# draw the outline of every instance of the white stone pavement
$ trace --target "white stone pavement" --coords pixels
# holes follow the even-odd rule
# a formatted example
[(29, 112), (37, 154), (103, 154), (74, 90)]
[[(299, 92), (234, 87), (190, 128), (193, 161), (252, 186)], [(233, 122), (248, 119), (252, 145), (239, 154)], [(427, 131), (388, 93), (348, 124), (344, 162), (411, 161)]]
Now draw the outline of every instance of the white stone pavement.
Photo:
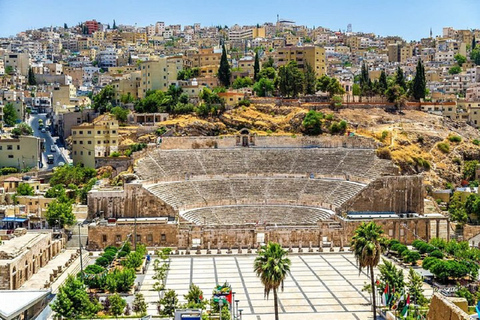
[[(349, 252), (331, 254), (333, 253), (289, 255), (292, 261), (291, 272), (285, 282), (284, 292), (279, 292), (280, 306), (280, 312), (284, 319), (300, 319), (304, 320), (315, 319), (372, 319), (371, 315), (368, 294), (360, 291), (365, 283), (369, 281), (365, 274), (359, 274), (353, 255)], [(243, 320), (266, 320), (273, 319), (273, 301), (265, 299), (262, 285), (253, 271), (253, 262), (256, 255), (229, 255), (225, 254), (208, 256), (192, 254), (188, 255), (172, 256), (171, 265), (166, 284), (167, 289), (174, 289), (178, 295), (180, 302), (185, 302), (183, 296), (188, 290), (189, 284), (193, 282), (203, 290), (205, 298), (209, 298), (214, 287), (217, 283), (221, 284), (228, 280), (236, 294), (234, 298), (240, 300), (238, 309), (243, 309)], [(153, 315), (157, 314), (155, 302), (159, 299), (157, 292), (153, 290), (153, 263), (151, 263), (147, 271), (141, 290), (149, 304), (148, 313)]]

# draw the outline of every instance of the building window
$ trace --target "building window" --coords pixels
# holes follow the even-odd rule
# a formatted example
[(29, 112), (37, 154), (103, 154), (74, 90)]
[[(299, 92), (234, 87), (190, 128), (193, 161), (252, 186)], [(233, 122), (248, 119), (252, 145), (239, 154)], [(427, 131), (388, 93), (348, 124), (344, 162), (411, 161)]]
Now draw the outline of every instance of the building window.
[(13, 150), (13, 146), (11, 145), (7, 145), (7, 150)]
[(91, 155), (91, 151), (88, 151), (88, 155), (90, 156)]
[(12, 155), (8, 155), (8, 158), (14, 158), (14, 156)]
[(86, 133), (90, 134), (93, 132), (89, 131)]
[(87, 141), (87, 144), (91, 145), (92, 143), (92, 141)]
[(17, 150), (20, 150), (20, 145), (17, 145)]
[(80, 132), (79, 130), (79, 134), (82, 135), (83, 133), (82, 129)]
[(83, 145), (83, 141), (79, 141), (79, 144)]
[(153, 235), (152, 234), (148, 234), (147, 237), (147, 241), (151, 243), (153, 240)]
[(102, 235), (102, 240), (104, 243), (107, 242), (107, 235), (105, 234)]
[(139, 243), (141, 242), (141, 235), (136, 235), (136, 242)]
[(166, 234), (161, 234), (161, 241), (164, 242), (166, 241)]
[(80, 151), (80, 155), (83, 155), (83, 151)]
[(97, 134), (101, 134), (101, 131), (97, 131)]
[(121, 235), (116, 235), (116, 242), (121, 242)]
[(75, 141), (73, 141), (74, 144), (78, 144), (77, 143), (76, 139)]

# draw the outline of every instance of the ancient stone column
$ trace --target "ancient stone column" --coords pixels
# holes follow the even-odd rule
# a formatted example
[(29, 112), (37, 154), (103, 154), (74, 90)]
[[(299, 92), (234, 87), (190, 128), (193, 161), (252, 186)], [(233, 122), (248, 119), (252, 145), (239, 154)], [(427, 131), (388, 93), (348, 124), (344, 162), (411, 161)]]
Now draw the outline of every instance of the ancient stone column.
[(313, 252), (312, 241), (309, 241), (309, 247), (308, 252)]
[(190, 247), (187, 247), (185, 254), (188, 255), (190, 255)]
[(436, 219), (436, 237), (439, 238), (440, 238), (440, 220), (438, 219)]
[(302, 243), (302, 241), (299, 242), (299, 247), (298, 251), (299, 253), (303, 252)]
[(207, 254), (211, 254), (211, 243), (210, 240), (207, 244)]
[(340, 235), (340, 247), (339, 251), (342, 252), (344, 251), (344, 242), (343, 235)]

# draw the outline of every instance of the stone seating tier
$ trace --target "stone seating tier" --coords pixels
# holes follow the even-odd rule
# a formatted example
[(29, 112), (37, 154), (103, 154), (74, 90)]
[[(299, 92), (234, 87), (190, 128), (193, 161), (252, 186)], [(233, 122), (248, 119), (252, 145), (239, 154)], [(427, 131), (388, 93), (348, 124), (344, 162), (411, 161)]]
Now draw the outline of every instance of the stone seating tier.
[(355, 176), (359, 180), (371, 181), (382, 175), (389, 175), (396, 174), (397, 170), (390, 161), (377, 158), (374, 150), (364, 149), (327, 148), (239, 148), (233, 149), (157, 150), (151, 152), (137, 162), (135, 171), (141, 180), (155, 180), (164, 181), (183, 180), (187, 177), (204, 176), (257, 175), (295, 175), (308, 176), (312, 174), (318, 177), (341, 177), (345, 179)]
[(332, 213), (318, 208), (293, 206), (270, 206), (226, 206), (208, 207), (191, 210), (181, 213), (182, 217), (187, 220), (198, 225), (240, 225), (251, 224), (288, 225), (293, 225), (314, 224), (321, 220), (327, 220), (331, 218)]

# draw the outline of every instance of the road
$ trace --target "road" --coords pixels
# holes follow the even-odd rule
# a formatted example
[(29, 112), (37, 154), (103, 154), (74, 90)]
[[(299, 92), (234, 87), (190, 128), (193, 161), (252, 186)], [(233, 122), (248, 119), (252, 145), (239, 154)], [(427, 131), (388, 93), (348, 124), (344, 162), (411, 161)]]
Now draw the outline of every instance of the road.
[[(41, 132), (38, 127), (38, 120), (42, 119), (45, 125), (47, 120), (46, 114), (31, 114), (27, 122), (32, 128), (34, 132), (34, 136), (39, 137), (44, 139), (45, 143), (44, 142), (45, 149), (42, 153), (42, 162), (43, 166), (40, 170), (50, 170), (57, 166), (61, 162), (66, 164), (70, 162), (67, 156), (64, 148), (59, 148), (56, 144), (58, 137), (52, 137), (49, 131)], [(54, 164), (47, 164), (47, 155), (52, 154), (54, 157)], [(55, 146), (56, 151), (51, 153), (51, 146)]]

